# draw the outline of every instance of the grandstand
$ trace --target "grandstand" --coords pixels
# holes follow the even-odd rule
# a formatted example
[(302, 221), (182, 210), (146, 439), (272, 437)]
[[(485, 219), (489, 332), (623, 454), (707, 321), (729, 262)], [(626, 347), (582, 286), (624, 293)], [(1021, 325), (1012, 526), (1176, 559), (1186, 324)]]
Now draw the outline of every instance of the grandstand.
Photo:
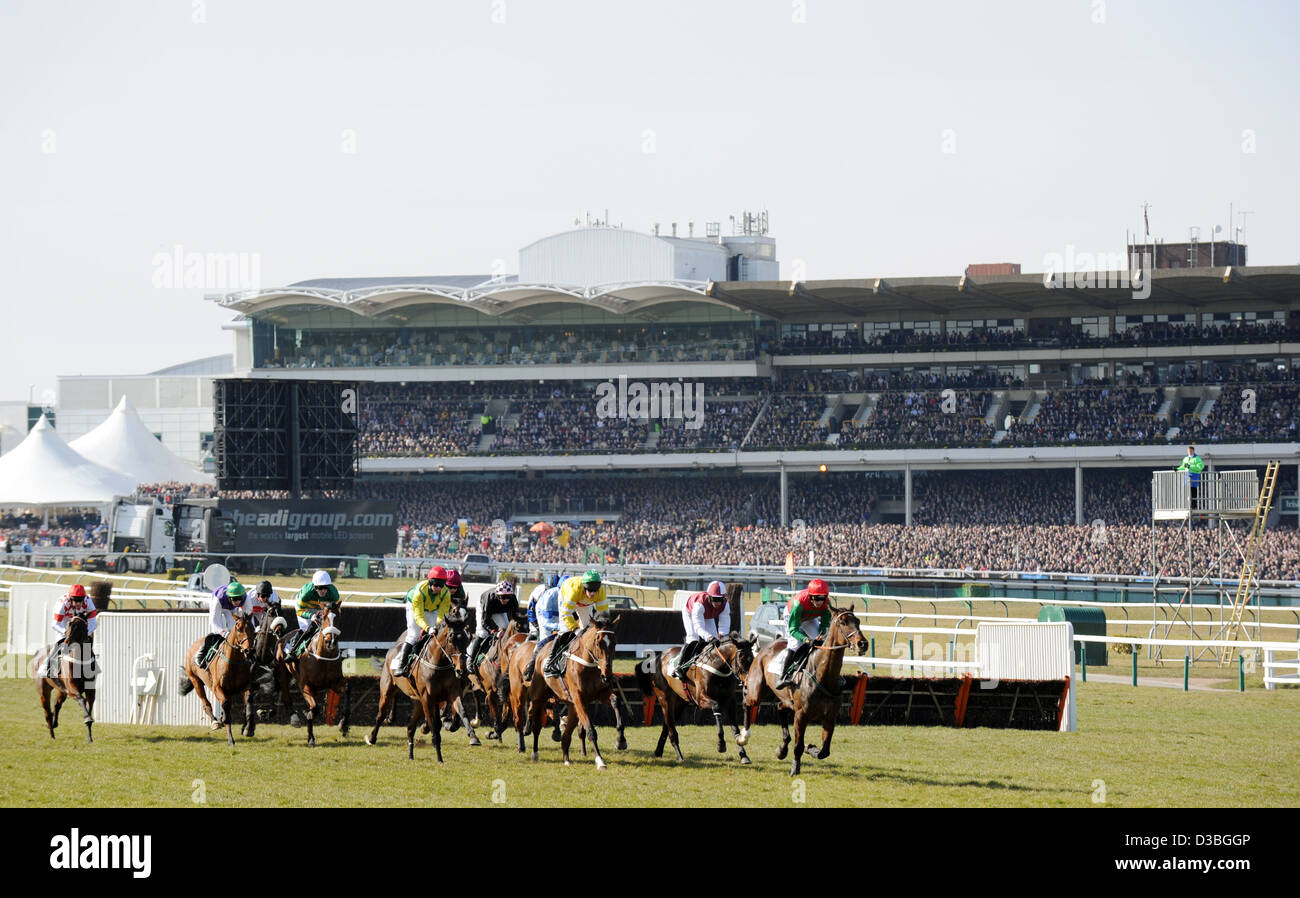
[[(1037, 273), (787, 282), (777, 280), (776, 244), (755, 215), (731, 238), (710, 224), (704, 237), (668, 237), (593, 226), (542, 239), (520, 251), (520, 275), (318, 280), (212, 298), (242, 316), (236, 327), (236, 376), (359, 381), (362, 490), (382, 490), (385, 484), (472, 484), (515, 491), (523, 480), (559, 502), (575, 474), (598, 493), (612, 477), (679, 478), (689, 493), (749, 483), (727, 511), (731, 520), (786, 526), (805, 489), (789, 480), (814, 472), (880, 476), (889, 496), (865, 516), (856, 508), (842, 522), (919, 524), (941, 501), (933, 473), (961, 471), (1057, 471), (1053, 496), (1042, 507), (1067, 508), (1058, 524), (1088, 524), (1090, 490), (1126, 481), (1121, 472), (1174, 466), (1188, 440), (1199, 444), (1210, 468), (1259, 466), (1272, 457), (1296, 465), (1300, 348), (1300, 266), (1152, 270), (1139, 297), (1125, 278), (1100, 275), (1068, 289)], [(634, 381), (704, 384), (703, 427), (694, 428), (681, 410), (651, 417), (609, 417), (597, 409), (597, 388), (622, 376)], [(998, 508), (1000, 478), (986, 478), (963, 489)], [(520, 522), (562, 512), (558, 509), (507, 513)], [(928, 510), (918, 518), (918, 489)]]

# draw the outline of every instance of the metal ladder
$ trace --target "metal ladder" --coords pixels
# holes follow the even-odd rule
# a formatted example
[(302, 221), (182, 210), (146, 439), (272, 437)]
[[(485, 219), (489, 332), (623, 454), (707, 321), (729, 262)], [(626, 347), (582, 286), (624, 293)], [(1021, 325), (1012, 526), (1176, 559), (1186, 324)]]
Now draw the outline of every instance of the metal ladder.
[[(1244, 610), (1257, 586), (1257, 576), (1256, 571), (1266, 522), (1271, 509), (1280, 463), (1273, 459), (1267, 466), (1250, 532), (1246, 545), (1241, 572), (1230, 618), (1225, 627), (1222, 639), (1229, 641), (1236, 639), (1240, 632)], [(1232, 655), (1231, 646), (1222, 646), (1219, 662), (1220, 668), (1230, 662)]]

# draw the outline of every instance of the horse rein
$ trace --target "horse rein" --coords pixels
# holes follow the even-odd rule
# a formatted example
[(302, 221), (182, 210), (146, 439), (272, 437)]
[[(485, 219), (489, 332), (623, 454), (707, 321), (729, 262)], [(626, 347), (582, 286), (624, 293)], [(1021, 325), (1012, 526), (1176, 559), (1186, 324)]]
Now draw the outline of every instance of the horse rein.
[[(582, 658), (572, 651), (567, 652), (569, 659), (574, 661), (587, 668), (597, 668), (599, 663), (591, 659), (590, 655), (594, 650), (594, 646), (601, 640), (594, 640), (592, 646), (587, 647), (588, 657), (587, 659)], [(600, 629), (593, 632), (598, 636), (613, 635), (615, 631), (608, 629)]]
[[(461, 656), (461, 652), (455, 650), (455, 643), (449, 638), (447, 647), (443, 646), (436, 635), (430, 637), (417, 660), (425, 667), (435, 672), (455, 668), (455, 658)], [(448, 660), (447, 664), (436, 665), (425, 659), (424, 655), (428, 650), (430, 646), (436, 646)]]

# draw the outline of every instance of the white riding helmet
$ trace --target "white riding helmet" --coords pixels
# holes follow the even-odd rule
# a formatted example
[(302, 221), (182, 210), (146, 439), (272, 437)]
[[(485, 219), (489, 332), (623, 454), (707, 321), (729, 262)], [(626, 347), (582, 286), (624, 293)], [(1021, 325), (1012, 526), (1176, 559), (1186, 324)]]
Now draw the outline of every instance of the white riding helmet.
[(323, 570), (318, 570), (313, 576), (312, 580), (313, 586), (317, 587), (322, 586), (329, 586), (332, 582), (329, 573)]

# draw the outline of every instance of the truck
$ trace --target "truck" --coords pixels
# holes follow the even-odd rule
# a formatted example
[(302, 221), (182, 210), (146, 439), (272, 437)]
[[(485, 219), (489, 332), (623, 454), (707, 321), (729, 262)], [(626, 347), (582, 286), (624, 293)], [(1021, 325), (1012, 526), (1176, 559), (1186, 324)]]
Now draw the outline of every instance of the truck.
[(121, 500), (113, 505), (108, 518), (107, 552), (90, 554), (83, 562), (83, 568), (89, 570), (107, 570), (122, 574), (130, 572), (161, 573), (176, 565), (178, 557), (191, 558), (230, 554), (235, 550), (235, 527), (233, 521), (221, 512), (215, 499), (187, 499), (168, 506), (156, 497), (151, 499)]

